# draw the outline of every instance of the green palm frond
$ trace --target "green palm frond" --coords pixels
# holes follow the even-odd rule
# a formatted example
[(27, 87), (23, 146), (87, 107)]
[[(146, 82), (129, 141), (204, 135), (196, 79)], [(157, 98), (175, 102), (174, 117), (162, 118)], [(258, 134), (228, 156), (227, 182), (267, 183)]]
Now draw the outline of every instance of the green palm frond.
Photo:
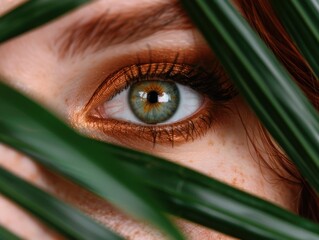
[[(65, 204), (59, 200), (44, 192), (12, 174), (0, 167), (0, 193), (9, 198), (25, 209), (44, 221), (63, 235), (71, 239), (86, 240), (90, 239), (101, 240), (105, 239), (112, 240), (122, 240), (122, 238), (113, 233), (72, 207)], [(0, 239), (8, 239), (0, 234)]]
[(0, 239), (7, 240), (21, 240), (20, 238), (12, 233), (6, 229), (4, 228), (0, 225)]
[(30, 0), (25, 3), (19, 6), (16, 9), (1, 17), (0, 18), (0, 43), (10, 39), (19, 35), (27, 31), (31, 30), (44, 24), (86, 3), (91, 2), (88, 0), (67, 0), (63, 1), (49, 0)]
[(277, 13), (278, 18), (280, 19), (294, 40), (300, 51), (304, 56), (313, 70), (317, 78), (319, 78), (319, 35), (319, 0), (302, 0), (280, 1), (272, 0), (271, 3)]
[(280, 63), (257, 35), (248, 25), (235, 9), (231, 6), (230, 1), (220, 0), (213, 1), (205, 0), (199, 0), (191, 1), (183, 0), (182, 2), (192, 18), (204, 35), (229, 75), (247, 101), (271, 134), (285, 151), (290, 158), (296, 165), (302, 174), (317, 191), (319, 191), (319, 180), (318, 176), (319, 170), (319, 117), (317, 112), (303, 93), (290, 77), (288, 72)]
[[(123, 209), (122, 205), (126, 204), (133, 208), (138, 209), (138, 205), (128, 197), (122, 197), (120, 206), (116, 199), (122, 196), (114, 194), (121, 186), (112, 187), (111, 183), (101, 175), (111, 173), (126, 178), (121, 170), (112, 173), (112, 162), (120, 163), (120, 169), (126, 169), (127, 173), (135, 176), (135, 180), (142, 186), (148, 187), (158, 199), (165, 203), (167, 212), (187, 219), (236, 237), (250, 239), (287, 239), (296, 240), (305, 235), (310, 239), (319, 239), (319, 226), (279, 208), (271, 204), (212, 179), (189, 169), (153, 156), (121, 147), (84, 138), (78, 135), (44, 109), (12, 89), (0, 83), (0, 109), (6, 112), (6, 116), (0, 116), (0, 141), (32, 157), (40, 163), (45, 165), (58, 172), (100, 196), (117, 204)], [(251, 216), (259, 216), (255, 219), (251, 219)]]
[[(44, 109), (4, 84), (0, 84), (0, 110), (7, 113), (0, 117), (0, 141), (32, 157), (37, 161), (60, 173), (98, 195), (112, 202), (136, 217), (140, 217), (156, 224), (176, 239), (182, 239), (179, 234), (160, 212), (165, 211), (208, 227), (242, 239), (319, 239), (319, 226), (278, 207), (186, 168), (153, 156), (105, 143), (98, 142), (80, 136)], [(298, 167), (306, 179), (318, 190), (319, 156), (318, 132), (319, 128), (318, 114), (305, 97), (292, 81), (286, 71), (242, 18), (231, 6), (228, 0), (218, 0), (214, 1), (196, 0), (192, 1), (184, 0), (183, 4), (207, 40), (236, 85), (273, 136)], [(31, 0), (23, 6), (0, 18), (0, 42), (7, 40), (44, 23), (86, 2), (80, 1)], [(44, 195), (48, 204), (57, 200), (29, 185), (0, 168), (0, 191), (19, 203), (34, 214), (38, 216), (49, 214), (51, 219), (67, 214), (78, 214), (75, 210), (61, 203), (61, 210), (52, 211), (55, 205), (46, 213), (38, 206), (30, 204), (30, 200), (39, 201)], [(44, 218), (51, 225), (67, 236), (80, 224), (85, 224), (84, 229), (98, 233), (101, 229), (88, 219), (79, 221), (51, 222)], [(301, 14), (304, 19), (312, 18), (310, 38), (316, 38), (315, 30), (318, 25), (317, 18), (312, 16), (313, 12), (305, 11)], [(305, 41), (297, 44), (303, 52), (304, 46), (308, 47), (305, 56), (310, 62), (314, 57), (309, 50), (316, 46)], [(11, 237), (7, 231), (0, 227), (0, 236), (5, 236)], [(18, 190), (25, 185), (25, 196), (20, 196)], [(294, 12), (288, 17), (290, 22), (298, 14)], [(155, 197), (162, 202), (163, 208), (156, 204)], [(316, 73), (316, 62), (310, 64)], [(103, 239), (111, 239), (105, 235)], [(81, 239), (91, 239), (87, 236)], [(38, 193), (29, 196), (33, 192)]]

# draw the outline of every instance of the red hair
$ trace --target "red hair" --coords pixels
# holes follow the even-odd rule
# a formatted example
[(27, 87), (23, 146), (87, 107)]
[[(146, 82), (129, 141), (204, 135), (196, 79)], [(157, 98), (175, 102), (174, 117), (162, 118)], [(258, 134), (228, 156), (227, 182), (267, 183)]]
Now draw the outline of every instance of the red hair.
[[(311, 69), (298, 50), (280, 22), (270, 4), (269, 0), (236, 0), (237, 5), (243, 15), (286, 68), (296, 82), (307, 96), (317, 110), (319, 110), (319, 82), (313, 74)], [(300, 188), (298, 199), (298, 208), (296, 210), (300, 215), (313, 220), (319, 223), (319, 197), (304, 178), (300, 174), (291, 162), (278, 148), (262, 125), (260, 129), (269, 154), (273, 161), (265, 161), (265, 164), (276, 172), (280, 177), (284, 178), (291, 184), (297, 184)]]

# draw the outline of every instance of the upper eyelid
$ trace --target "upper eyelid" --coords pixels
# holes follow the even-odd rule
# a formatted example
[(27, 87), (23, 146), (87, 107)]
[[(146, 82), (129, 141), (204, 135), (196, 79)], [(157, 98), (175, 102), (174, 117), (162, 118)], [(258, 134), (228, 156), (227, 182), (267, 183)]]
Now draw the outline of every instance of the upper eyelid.
[(107, 12), (101, 13), (90, 17), (84, 21), (78, 20), (73, 22), (63, 30), (56, 39), (57, 50), (59, 58), (72, 57), (80, 56), (88, 50), (95, 52), (107, 47), (124, 42), (132, 42), (146, 37), (156, 32), (163, 30), (189, 29), (193, 27), (189, 19), (176, 2), (170, 1), (164, 4), (155, 4), (148, 9), (148, 11), (140, 11), (140, 14), (136, 14), (136, 11), (126, 13), (110, 14)]
[[(144, 64), (156, 62), (173, 62), (176, 60), (176, 56), (178, 55), (178, 59), (177, 63), (183, 63), (191, 65), (199, 65), (206, 69), (212, 69), (217, 59), (207, 51), (207, 45), (197, 45), (194, 41), (192, 47), (182, 45), (177, 48), (166, 48), (149, 46), (147, 49), (131, 49), (127, 52), (118, 54), (115, 56), (110, 57), (103, 53), (101, 55), (97, 56), (92, 55), (90, 63), (94, 62), (94, 64), (88, 64), (87, 61), (84, 67), (81, 64), (81, 60), (73, 62), (73, 68), (76, 75), (71, 75), (70, 68), (66, 69), (63, 76), (69, 78), (70, 84), (74, 90), (69, 92), (68, 97), (68, 103), (70, 107), (69, 118), (73, 122), (77, 119), (96, 91), (112, 74), (127, 66), (135, 64)], [(82, 68), (77, 68), (79, 64)], [(76, 83), (73, 79), (77, 79)]]
[[(174, 62), (155, 63), (141, 64), (135, 64), (121, 68), (121, 69), (114, 72), (107, 77), (94, 92), (91, 98), (84, 108), (81, 114), (86, 114), (103, 102), (111, 100), (116, 95), (132, 84), (136, 81), (148, 80), (149, 79), (154, 80), (154, 78), (165, 79), (167, 78), (181, 84), (188, 86), (201, 93), (210, 95), (211, 100), (218, 102), (223, 102), (232, 98), (237, 94), (234, 88), (230, 85), (226, 87), (222, 85), (221, 78), (205, 71), (200, 66), (196, 66)], [(184, 75), (185, 79), (188, 74), (187, 79), (183, 81), (182, 78)], [(216, 65), (217, 69), (220, 65)], [(174, 60), (177, 61), (177, 56)]]

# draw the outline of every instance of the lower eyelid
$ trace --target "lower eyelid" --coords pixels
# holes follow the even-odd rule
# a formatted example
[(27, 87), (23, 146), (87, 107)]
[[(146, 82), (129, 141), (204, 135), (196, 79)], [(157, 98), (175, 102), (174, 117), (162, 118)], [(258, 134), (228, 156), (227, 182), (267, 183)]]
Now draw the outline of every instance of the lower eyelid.
[(196, 113), (185, 119), (178, 122), (164, 125), (140, 125), (115, 119), (103, 119), (90, 116), (87, 117), (87, 121), (88, 125), (101, 131), (107, 136), (111, 137), (124, 144), (135, 143), (139, 142), (142, 144), (146, 141), (154, 144), (169, 145), (176, 145), (192, 141), (204, 135), (215, 123), (218, 119), (216, 117), (217, 106), (209, 99), (205, 99), (203, 105)]

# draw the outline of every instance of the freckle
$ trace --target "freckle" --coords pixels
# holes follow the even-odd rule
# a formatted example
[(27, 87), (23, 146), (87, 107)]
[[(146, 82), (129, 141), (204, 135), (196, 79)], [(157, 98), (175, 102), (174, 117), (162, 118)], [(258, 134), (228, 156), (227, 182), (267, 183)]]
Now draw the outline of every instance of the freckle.
[(234, 186), (238, 185), (237, 184), (237, 177), (235, 177), (234, 179), (233, 177), (231, 184)]
[(211, 140), (209, 140), (208, 143), (209, 146), (214, 146), (214, 142)]
[(189, 163), (193, 163), (195, 161), (193, 160), (188, 160)]

